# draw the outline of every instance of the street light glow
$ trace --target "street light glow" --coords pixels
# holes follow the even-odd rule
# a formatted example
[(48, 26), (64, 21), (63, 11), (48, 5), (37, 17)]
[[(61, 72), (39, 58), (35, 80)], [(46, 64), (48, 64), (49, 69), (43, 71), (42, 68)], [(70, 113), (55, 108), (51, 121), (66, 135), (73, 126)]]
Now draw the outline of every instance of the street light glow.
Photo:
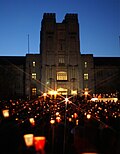
[(87, 95), (88, 95), (88, 91), (85, 91), (84, 94)]
[(65, 101), (66, 102), (68, 102), (68, 98), (66, 96)]
[(47, 93), (43, 93), (43, 96), (47, 96)]
[(87, 114), (87, 119), (90, 119), (91, 117), (91, 115), (89, 114)]

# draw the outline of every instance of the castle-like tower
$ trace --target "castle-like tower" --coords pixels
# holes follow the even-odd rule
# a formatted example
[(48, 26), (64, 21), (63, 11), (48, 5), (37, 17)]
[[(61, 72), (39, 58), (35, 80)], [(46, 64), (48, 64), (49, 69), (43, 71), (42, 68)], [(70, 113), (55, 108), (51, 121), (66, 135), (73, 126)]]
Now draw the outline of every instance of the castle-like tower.
[[(43, 18), (41, 23), (40, 40), (40, 54), (27, 54), (26, 57), (26, 71), (27, 73), (25, 81), (26, 82), (25, 87), (26, 95), (32, 96), (33, 95), (39, 95), (42, 93), (48, 93), (53, 90), (60, 94), (65, 95), (71, 95), (81, 93), (85, 90), (93, 89), (92, 90), (92, 94), (94, 91), (94, 84), (93, 55), (91, 54), (85, 55), (81, 54), (80, 49), (79, 29), (78, 16), (77, 14), (66, 14), (63, 21), (61, 23), (57, 23), (56, 20), (56, 14), (54, 13), (44, 13)], [(32, 65), (34, 64), (35, 66)]]
[(83, 88), (81, 62), (80, 57), (81, 57), (80, 53), (80, 49), (79, 30), (78, 18), (77, 14), (66, 14), (64, 20), (60, 23), (56, 23), (56, 18), (55, 13), (44, 13), (43, 18), (41, 26), (40, 50), (42, 61), (42, 75), (41, 79), (42, 85), (42, 91), (48, 92), (51, 90), (55, 90), (59, 93), (64, 95), (69, 94), (71, 94), (78, 91)]

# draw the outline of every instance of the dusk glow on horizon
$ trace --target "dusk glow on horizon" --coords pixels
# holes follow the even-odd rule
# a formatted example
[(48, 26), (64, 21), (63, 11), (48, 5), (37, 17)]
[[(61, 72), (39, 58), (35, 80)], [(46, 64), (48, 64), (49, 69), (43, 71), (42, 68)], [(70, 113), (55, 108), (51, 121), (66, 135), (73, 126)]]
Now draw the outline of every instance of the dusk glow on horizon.
[(39, 54), (40, 37), (41, 23), (44, 13), (56, 13), (56, 22), (58, 23), (62, 22), (64, 18), (67, 13), (77, 13), (78, 15), (80, 36), (80, 50), (82, 54), (92, 54), (96, 57), (120, 57), (120, 0), (62, 0), (52, 0), (54, 1), (46, 0), (0, 0), (0, 17), (1, 21), (0, 26), (0, 56), (25, 56), (28, 52), (28, 33), (29, 35), (29, 53), (34, 54)]

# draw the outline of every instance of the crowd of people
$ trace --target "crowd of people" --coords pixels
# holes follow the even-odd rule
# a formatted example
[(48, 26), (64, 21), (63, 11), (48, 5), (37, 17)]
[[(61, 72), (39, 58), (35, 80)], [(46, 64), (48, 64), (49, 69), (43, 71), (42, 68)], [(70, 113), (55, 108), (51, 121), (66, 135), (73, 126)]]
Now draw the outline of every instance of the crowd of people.
[[(35, 147), (28, 148), (25, 143), (24, 138), (23, 139), (24, 134), (34, 134), (34, 136), (45, 136), (46, 140), (45, 149), (45, 154), (79, 154), (88, 153), (115, 154), (119, 154), (120, 152), (120, 102), (109, 101), (103, 102), (96, 101), (94, 102), (90, 100), (83, 100), (78, 96), (68, 98), (67, 103), (63, 97), (59, 97), (55, 99), (50, 97), (45, 98), (41, 96), (37, 99), (28, 101), (29, 100), (9, 100), (0, 102), (0, 111), (1, 109), (0, 118), (1, 116), (0, 123), (0, 148), (1, 154), (10, 154), (8, 153), (17, 154), (36, 154)], [(5, 118), (2, 112), (5, 109), (9, 109), (9, 117)], [(34, 118), (34, 123), (30, 123), (30, 118)], [(51, 120), (54, 120), (54, 123), (51, 123)]]

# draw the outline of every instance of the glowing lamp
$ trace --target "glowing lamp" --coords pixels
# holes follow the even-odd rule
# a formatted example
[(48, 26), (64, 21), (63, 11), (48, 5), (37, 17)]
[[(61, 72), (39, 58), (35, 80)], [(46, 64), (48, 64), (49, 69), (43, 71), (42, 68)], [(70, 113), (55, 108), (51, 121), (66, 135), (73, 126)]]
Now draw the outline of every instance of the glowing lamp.
[(32, 134), (25, 134), (24, 136), (24, 140), (27, 147), (33, 146), (33, 139), (34, 135)]
[(2, 111), (3, 115), (5, 118), (9, 117), (9, 111), (10, 110), (6, 109)]
[(46, 92), (45, 94), (44, 92), (43, 96), (47, 96)]
[(47, 94), (45, 93), (43, 94), (44, 98), (44, 101), (46, 101)]
[(91, 98), (91, 101), (95, 101), (94, 102), (99, 100), (97, 99), (99, 98)]
[(87, 96), (88, 95), (88, 91), (86, 91), (83, 93)]
[(65, 98), (65, 102), (68, 102), (68, 98)]
[(37, 136), (35, 137), (34, 138), (34, 144), (36, 151), (44, 150), (46, 139), (44, 136)]
[(54, 91), (52, 90), (48, 92), (50, 95), (51, 100), (53, 95), (54, 95)]
[(54, 99), (56, 99), (57, 91), (55, 91), (53, 92), (54, 96)]

